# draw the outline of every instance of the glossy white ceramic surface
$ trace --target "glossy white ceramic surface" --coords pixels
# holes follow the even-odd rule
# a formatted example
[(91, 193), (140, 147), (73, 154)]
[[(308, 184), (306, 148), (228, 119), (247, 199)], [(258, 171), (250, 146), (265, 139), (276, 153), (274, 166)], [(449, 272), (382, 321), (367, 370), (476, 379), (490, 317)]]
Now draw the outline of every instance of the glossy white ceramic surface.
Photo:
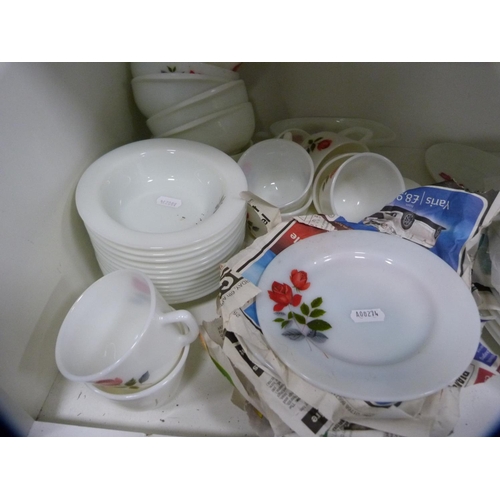
[(347, 153), (352, 153), (369, 152), (368, 147), (364, 143), (351, 139), (340, 134), (326, 131), (311, 135), (301, 144), (310, 155), (313, 161), (316, 173), (322, 168), (323, 164), (327, 162), (335, 156)]
[(221, 110), (190, 122), (186, 123), (179, 127), (164, 132), (161, 137), (177, 138), (195, 141), (212, 146), (228, 154), (236, 152), (245, 146), (251, 139), (255, 130), (255, 116), (252, 104), (248, 101), (243, 103)]
[(179, 139), (151, 139), (122, 146), (101, 157), (88, 168), (80, 179), (76, 192), (76, 201), (78, 212), (87, 226), (102, 237), (131, 248), (179, 248), (203, 240), (223, 231), (241, 216), (245, 203), (238, 194), (247, 189), (246, 179), (238, 164), (225, 154), (207, 145)]
[(197, 74), (167, 73), (161, 74), (146, 75), (133, 78), (131, 82), (134, 99), (138, 108), (145, 117), (149, 118), (163, 110), (175, 105), (180, 102), (219, 85), (226, 83), (227, 79)]
[(240, 78), (239, 74), (227, 68), (223, 68), (212, 64), (200, 62), (131, 62), (131, 71), (133, 77), (164, 73), (169, 74), (198, 74), (220, 78), (230, 81), (236, 80)]
[(405, 185), (404, 180), (399, 170), (394, 163), (384, 156), (374, 153), (360, 153), (346, 160), (336, 171), (333, 177), (329, 188), (330, 202), (333, 214), (340, 215), (350, 222), (359, 222), (365, 217), (372, 214), (394, 200), (397, 196), (405, 191)]
[(152, 386), (139, 392), (131, 393), (122, 393), (122, 391), (110, 388), (99, 388), (88, 383), (89, 388), (101, 397), (105, 398), (126, 409), (139, 411), (150, 410), (162, 407), (169, 402), (174, 399), (178, 392), (183, 375), (190, 346), (188, 345), (183, 348), (180, 358), (177, 363), (167, 376)]
[(416, 399), (437, 391), (454, 381), (466, 369), (477, 350), (481, 328), (476, 303), (464, 282), (448, 264), (426, 249), (396, 236), (361, 230), (345, 230), (320, 234), (300, 241), (278, 254), (265, 269), (258, 285), (261, 290), (256, 299), (257, 313), (265, 339), (277, 355), (291, 370), (321, 389), (350, 398), (383, 402)]
[(321, 168), (316, 173), (314, 180), (312, 189), (313, 199), (313, 203), (318, 213), (331, 213), (332, 209), (330, 203), (329, 193), (326, 189), (326, 185), (335, 172), (343, 162), (358, 153), (347, 153), (342, 155), (336, 156), (323, 164)]
[(281, 139), (269, 139), (257, 143), (250, 147), (241, 157), (238, 162), (247, 179), (249, 191), (275, 206), (285, 211), (293, 211), (303, 206), (310, 195), (314, 174), (314, 167), (311, 158), (303, 148), (292, 141)]
[(149, 278), (139, 271), (127, 269), (107, 274), (91, 285), (78, 299), (66, 315), (58, 334), (55, 350), (56, 363), (63, 376), (73, 381), (108, 386), (119, 387), (124, 391), (134, 392), (157, 382), (167, 375), (177, 362), (183, 347), (197, 339), (199, 330), (196, 320), (188, 311), (174, 311), (160, 295)]
[(245, 83), (241, 80), (237, 80), (220, 85), (186, 100), (182, 101), (177, 104), (162, 111), (148, 119), (146, 123), (148, 127), (155, 136), (160, 136), (175, 128), (180, 127), (188, 123), (212, 114), (248, 101), (248, 95)]
[(350, 128), (358, 127), (372, 132), (371, 136), (360, 135), (360, 139), (365, 137), (364, 141), (367, 145), (376, 146), (387, 144), (395, 140), (396, 135), (391, 129), (380, 123), (370, 120), (365, 119), (345, 118), (323, 117), (306, 117), (302, 118), (291, 118), (274, 122), (270, 127), (271, 132), (276, 136), (282, 133), (284, 130), (293, 128), (302, 129), (310, 134), (314, 134), (324, 131), (334, 132), (338, 133)]

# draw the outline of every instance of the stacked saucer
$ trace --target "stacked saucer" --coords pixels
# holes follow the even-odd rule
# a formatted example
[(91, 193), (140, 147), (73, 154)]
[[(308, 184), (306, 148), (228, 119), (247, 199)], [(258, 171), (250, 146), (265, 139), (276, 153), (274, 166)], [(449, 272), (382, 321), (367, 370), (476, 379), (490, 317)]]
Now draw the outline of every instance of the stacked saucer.
[(245, 237), (246, 205), (239, 193), (247, 190), (246, 178), (237, 163), (224, 153), (208, 145), (182, 139), (158, 138), (128, 144), (103, 155), (87, 169), (79, 181), (76, 193), (77, 208), (88, 232), (101, 270), (105, 274), (121, 269), (138, 269), (148, 276), (163, 297), (171, 304), (188, 302), (205, 296), (217, 290), (219, 283), (219, 266), (241, 249)]

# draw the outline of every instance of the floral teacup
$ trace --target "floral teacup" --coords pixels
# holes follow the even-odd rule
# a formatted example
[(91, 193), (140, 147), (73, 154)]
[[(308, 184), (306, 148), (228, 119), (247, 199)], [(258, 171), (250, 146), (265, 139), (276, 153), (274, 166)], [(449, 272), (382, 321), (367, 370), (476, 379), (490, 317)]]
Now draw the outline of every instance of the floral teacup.
[(319, 170), (325, 162), (329, 161), (332, 157), (347, 153), (353, 153), (368, 152), (369, 150), (365, 143), (348, 138), (346, 135), (327, 131), (317, 133), (310, 136), (301, 144), (310, 155), (314, 163), (315, 171)]

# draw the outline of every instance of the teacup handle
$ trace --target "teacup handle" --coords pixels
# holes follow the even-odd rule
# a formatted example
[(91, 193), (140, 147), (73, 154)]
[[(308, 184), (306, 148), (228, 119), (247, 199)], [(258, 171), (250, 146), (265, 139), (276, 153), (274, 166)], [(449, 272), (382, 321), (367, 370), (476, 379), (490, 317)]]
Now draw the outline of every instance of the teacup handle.
[(160, 317), (160, 324), (183, 323), (187, 328), (187, 332), (184, 334), (180, 333), (177, 335), (181, 348), (192, 343), (199, 336), (199, 327), (193, 315), (185, 310), (177, 310), (166, 313)]
[[(359, 142), (364, 143), (369, 140), (373, 137), (373, 131), (364, 127), (356, 126), (339, 131), (339, 135), (350, 138)], [(352, 136), (354, 133), (354, 137)]]

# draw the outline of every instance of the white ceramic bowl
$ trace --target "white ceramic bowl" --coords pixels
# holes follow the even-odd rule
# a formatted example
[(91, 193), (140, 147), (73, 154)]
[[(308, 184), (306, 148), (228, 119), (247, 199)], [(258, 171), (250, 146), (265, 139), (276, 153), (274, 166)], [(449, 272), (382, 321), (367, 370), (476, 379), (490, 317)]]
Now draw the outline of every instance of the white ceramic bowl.
[(249, 191), (266, 201), (286, 212), (291, 212), (301, 207), (309, 197), (314, 176), (314, 166), (311, 158), (304, 148), (292, 141), (281, 139), (269, 139), (257, 143), (250, 147), (241, 157), (238, 162), (247, 179)]
[(131, 83), (135, 102), (142, 114), (147, 118), (149, 118), (163, 110), (175, 105), (185, 100), (219, 85), (226, 83), (227, 79), (195, 74), (170, 73), (168, 74), (157, 74), (140, 76), (132, 79)]
[(177, 74), (198, 74), (220, 78), (230, 81), (236, 80), (240, 78), (238, 73), (227, 68), (223, 68), (212, 64), (200, 62), (131, 62), (131, 68), (132, 76), (135, 77), (153, 74), (159, 74), (163, 73), (170, 74), (174, 73)]
[(230, 82), (220, 85), (166, 109), (148, 119), (146, 123), (151, 132), (156, 136), (161, 136), (171, 130), (184, 125), (190, 122), (248, 101), (248, 96), (246, 86), (242, 80)]
[(357, 222), (379, 210), (385, 205), (393, 201), (397, 196), (405, 191), (404, 179), (395, 164), (383, 156), (375, 153), (360, 153), (346, 160), (336, 171), (331, 180), (330, 197), (330, 202), (333, 214), (339, 215), (351, 222)]
[(103, 238), (131, 248), (180, 248), (206, 239), (231, 227), (235, 220), (244, 216), (246, 205), (239, 193), (247, 190), (246, 178), (237, 163), (224, 153), (204, 144), (180, 139), (150, 139), (125, 145), (106, 154), (94, 162), (81, 177), (76, 190), (76, 201), (77, 209), (86, 226)]
[(160, 381), (147, 389), (133, 393), (122, 394), (118, 391), (111, 389), (100, 389), (91, 384), (87, 384), (88, 388), (101, 397), (105, 398), (125, 408), (132, 410), (149, 410), (161, 407), (173, 399), (178, 393), (185, 367), (190, 345), (183, 348), (181, 357), (170, 373)]
[(255, 129), (255, 117), (253, 108), (251, 102), (244, 102), (244, 103), (216, 112), (185, 124), (180, 127), (165, 132), (161, 137), (178, 138), (185, 139), (198, 142), (212, 146), (228, 154), (238, 151), (246, 145), (252, 137)]

